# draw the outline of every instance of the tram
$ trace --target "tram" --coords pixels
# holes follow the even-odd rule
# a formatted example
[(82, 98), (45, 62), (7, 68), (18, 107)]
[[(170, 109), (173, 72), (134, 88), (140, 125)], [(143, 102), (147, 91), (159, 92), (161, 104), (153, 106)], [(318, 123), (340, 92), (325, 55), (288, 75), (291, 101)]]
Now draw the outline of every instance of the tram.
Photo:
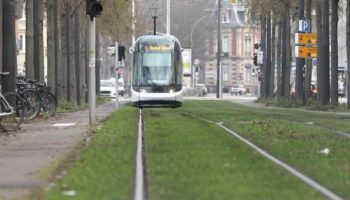
[(138, 107), (181, 107), (183, 98), (182, 89), (182, 77), (183, 73), (182, 60), (182, 49), (180, 43), (174, 36), (166, 35), (145, 35), (147, 36), (142, 36), (136, 40), (134, 47), (132, 48), (133, 58), (132, 84), (131, 88), (132, 102), (133, 106)]

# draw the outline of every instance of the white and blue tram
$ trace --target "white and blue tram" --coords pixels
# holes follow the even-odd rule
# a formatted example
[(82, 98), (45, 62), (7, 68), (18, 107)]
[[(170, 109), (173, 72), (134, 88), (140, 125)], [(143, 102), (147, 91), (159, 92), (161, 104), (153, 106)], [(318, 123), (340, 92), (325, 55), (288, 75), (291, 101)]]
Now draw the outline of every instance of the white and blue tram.
[(133, 50), (133, 64), (131, 93), (133, 106), (140, 107), (181, 107), (183, 97), (182, 90), (182, 76), (183, 72), (182, 61), (182, 49), (180, 43), (174, 36), (166, 35), (148, 35), (146, 36), (142, 36), (136, 40)]

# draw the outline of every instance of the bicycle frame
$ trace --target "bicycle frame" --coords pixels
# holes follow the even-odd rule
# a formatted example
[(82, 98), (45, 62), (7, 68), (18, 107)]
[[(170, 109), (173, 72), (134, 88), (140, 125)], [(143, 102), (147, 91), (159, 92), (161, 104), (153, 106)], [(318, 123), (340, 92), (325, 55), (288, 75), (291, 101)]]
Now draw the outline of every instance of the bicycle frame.
[(4, 100), (3, 102), (5, 103), (4, 106), (5, 106), (5, 110), (9, 109), (12, 111), (8, 112), (3, 112), (3, 110), (1, 110), (0, 114), (0, 118), (4, 116), (10, 115), (14, 113), (15, 113), (15, 111), (11, 105), (9, 104), (1, 92), (0, 94), (0, 98)]

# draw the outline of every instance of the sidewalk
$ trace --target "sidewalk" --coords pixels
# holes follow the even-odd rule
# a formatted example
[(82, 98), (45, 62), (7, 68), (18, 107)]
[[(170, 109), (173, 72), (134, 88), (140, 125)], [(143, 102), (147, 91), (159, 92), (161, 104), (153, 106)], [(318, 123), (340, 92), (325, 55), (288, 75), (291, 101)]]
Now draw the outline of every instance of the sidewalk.
[[(28, 193), (33, 189), (42, 184), (45, 184), (45, 180), (40, 180), (38, 171), (49, 166), (55, 161), (65, 158), (68, 153), (72, 152), (79, 142), (88, 136), (89, 126), (89, 110), (77, 111), (79, 112), (61, 114), (49, 120), (40, 120), (21, 125), (22, 130), (11, 134), (7, 136), (0, 132), (0, 200), (11, 200)], [(102, 120), (111, 114), (114, 110), (114, 103), (112, 102), (100, 106), (96, 110), (97, 120)]]

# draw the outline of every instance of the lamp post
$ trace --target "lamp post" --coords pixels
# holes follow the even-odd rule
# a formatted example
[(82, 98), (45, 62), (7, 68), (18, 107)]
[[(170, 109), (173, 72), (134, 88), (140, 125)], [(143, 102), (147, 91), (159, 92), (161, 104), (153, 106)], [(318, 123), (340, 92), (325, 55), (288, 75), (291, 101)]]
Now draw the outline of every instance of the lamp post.
[[(205, 15), (201, 17), (194, 23), (194, 24), (191, 31), (190, 38), (190, 48), (193, 53), (192, 49), (193, 35), (194, 30), (199, 23), (201, 21), (210, 15)], [(192, 60), (191, 63), (192, 68), (191, 66), (192, 77), (192, 79), (191, 83), (193, 88), (195, 86), (194, 81), (195, 83), (194, 79), (194, 75), (193, 77), (194, 73), (192, 72), (194, 72), (192, 64)]]
[(157, 7), (152, 7), (151, 9), (151, 13), (154, 23), (154, 35), (156, 35), (156, 20), (158, 15), (158, 11), (160, 9)]

